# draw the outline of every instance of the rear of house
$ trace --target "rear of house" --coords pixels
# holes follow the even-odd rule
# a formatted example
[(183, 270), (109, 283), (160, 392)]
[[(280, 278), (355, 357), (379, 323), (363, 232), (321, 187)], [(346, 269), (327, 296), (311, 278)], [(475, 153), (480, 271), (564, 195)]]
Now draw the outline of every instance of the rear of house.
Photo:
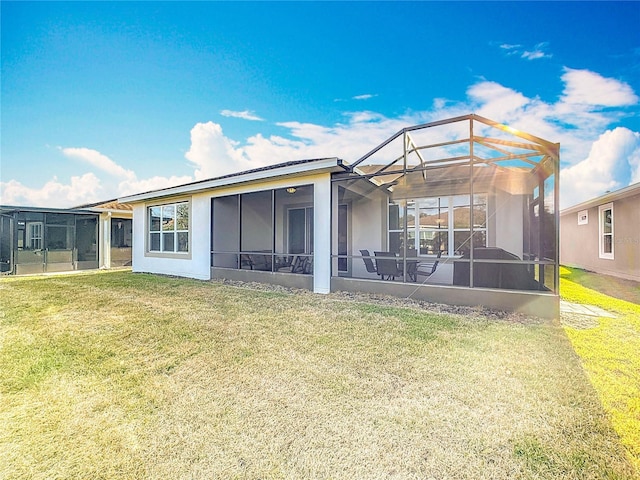
[(561, 238), (560, 260), (562, 264), (632, 280), (640, 281), (640, 182), (624, 188), (598, 197), (566, 209), (560, 212)]
[(205, 279), (220, 278), (266, 282), (305, 288), (321, 294), (339, 290), (385, 293), (444, 303), (485, 306), (552, 317), (558, 312), (558, 185), (559, 145), (472, 114), (404, 129), (349, 166), (336, 157), (282, 163), (268, 167), (122, 198), (119, 201), (133, 204), (134, 231), (133, 270)]

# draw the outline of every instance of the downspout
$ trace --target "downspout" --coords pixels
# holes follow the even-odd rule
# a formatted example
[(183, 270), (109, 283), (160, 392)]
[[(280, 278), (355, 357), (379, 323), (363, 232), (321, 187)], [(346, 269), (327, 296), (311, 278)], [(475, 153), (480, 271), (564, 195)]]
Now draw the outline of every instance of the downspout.
[(473, 186), (474, 168), (474, 140), (473, 117), (469, 118), (470, 131), (470, 135), (469, 139), (470, 143), (469, 147), (470, 159), (470, 242), (469, 240), (470, 248), (470, 269), (469, 267), (470, 279), (469, 284), (470, 288), (474, 288), (474, 228), (473, 230), (474, 222), (473, 214), (474, 192)]
[[(406, 259), (408, 238), (408, 221), (407, 217), (408, 211), (408, 200), (405, 198), (401, 207), (404, 209), (403, 220), (403, 235), (404, 239), (403, 244), (403, 283), (407, 283), (407, 263)], [(405, 180), (407, 175), (407, 142), (408, 140), (406, 131), (404, 131), (403, 136), (403, 172)], [(414, 222), (419, 221), (419, 215), (417, 209), (417, 205), (414, 205)], [(389, 221), (387, 212), (387, 222)]]

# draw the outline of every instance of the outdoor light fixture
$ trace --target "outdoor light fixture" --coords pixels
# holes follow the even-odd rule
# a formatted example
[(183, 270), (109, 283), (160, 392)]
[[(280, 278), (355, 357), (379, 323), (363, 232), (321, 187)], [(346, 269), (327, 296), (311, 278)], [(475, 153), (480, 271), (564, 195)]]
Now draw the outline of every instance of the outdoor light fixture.
[(290, 194), (294, 194), (296, 192), (296, 188), (294, 187), (290, 187), (285, 190)]

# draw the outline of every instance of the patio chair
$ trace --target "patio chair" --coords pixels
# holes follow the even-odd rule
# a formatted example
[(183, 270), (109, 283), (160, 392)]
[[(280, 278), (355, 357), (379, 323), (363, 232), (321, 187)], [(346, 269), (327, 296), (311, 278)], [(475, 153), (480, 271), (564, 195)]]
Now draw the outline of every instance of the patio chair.
[(290, 273), (303, 273), (305, 258), (300, 256), (295, 256), (292, 261), (289, 270)]
[(366, 269), (368, 273), (377, 273), (377, 269), (372, 260), (370, 257), (370, 255), (369, 251), (365, 249), (361, 249), (360, 252), (363, 257), (363, 260), (365, 264)]
[(398, 263), (394, 253), (392, 252), (374, 252), (376, 260), (377, 273), (381, 276), (382, 280), (395, 280), (395, 277), (399, 276), (403, 276), (403, 271), (398, 267)]
[(417, 258), (417, 250), (415, 249), (408, 248), (405, 263), (406, 261), (406, 270), (407, 276), (411, 281), (416, 282), (417, 280), (417, 269), (419, 264)]
[(304, 259), (302, 270), (302, 274), (313, 274), (313, 256), (309, 256)]
[(419, 275), (427, 277), (431, 276), (436, 270), (442, 255), (442, 251), (439, 251), (436, 257), (436, 259), (432, 264), (426, 263), (420, 263), (417, 267), (415, 273), (416, 277)]
[(246, 268), (253, 270), (253, 263), (251, 259), (251, 256), (246, 254), (240, 254), (240, 267), (241, 269)]

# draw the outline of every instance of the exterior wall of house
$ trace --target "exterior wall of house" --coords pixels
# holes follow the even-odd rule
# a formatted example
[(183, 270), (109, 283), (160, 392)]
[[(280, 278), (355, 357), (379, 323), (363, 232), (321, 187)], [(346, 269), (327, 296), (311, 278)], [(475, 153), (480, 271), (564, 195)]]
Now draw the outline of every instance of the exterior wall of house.
[[(249, 183), (224, 187), (187, 196), (168, 197), (160, 200), (134, 203), (134, 217), (133, 271), (173, 275), (206, 280), (213, 278), (225, 278), (225, 270), (230, 278), (246, 273), (217, 268), (212, 270), (210, 257), (212, 228), (225, 228), (224, 225), (211, 225), (211, 199), (217, 197), (307, 185), (314, 185), (314, 262), (313, 291), (317, 293), (328, 293), (330, 288), (330, 240), (331, 224), (330, 173), (275, 178), (255, 183)], [(191, 207), (190, 215), (189, 254), (159, 254), (147, 252), (147, 207), (169, 203), (189, 198)], [(251, 272), (251, 274), (260, 274), (263, 282), (267, 277), (274, 283), (291, 282), (291, 276), (269, 272)]]
[[(387, 210), (388, 198), (382, 194), (377, 197), (372, 199), (365, 199), (351, 204), (351, 246), (350, 251), (352, 255), (360, 256), (360, 249), (367, 249), (372, 257), (375, 251), (385, 251), (387, 241), (386, 237), (387, 227)], [(379, 278), (377, 274), (367, 273), (364, 262), (360, 259), (352, 262), (352, 276), (359, 278)], [(372, 236), (372, 232), (377, 233)]]
[[(182, 196), (144, 203), (135, 203), (133, 209), (133, 248), (132, 271), (137, 272), (145, 272), (172, 275), (206, 280), (210, 279), (210, 217), (210, 195), (200, 193), (189, 197)], [(186, 199), (190, 199), (190, 207), (189, 254), (156, 254), (147, 252), (147, 206), (158, 205)]]
[(493, 246), (501, 248), (523, 259), (523, 221), (524, 195), (513, 195), (502, 190), (496, 190), (495, 194), (489, 196), (488, 207), (488, 246)]
[[(560, 264), (577, 267), (599, 273), (617, 276), (633, 280), (640, 281), (640, 193), (634, 195), (609, 202), (605, 199), (600, 203), (585, 205), (586, 208), (572, 209), (562, 213), (560, 220)], [(614, 251), (613, 259), (605, 258), (600, 258), (599, 241), (599, 207), (612, 202), (613, 208), (613, 239)], [(587, 211), (588, 222), (581, 225), (578, 224), (578, 214)]]

